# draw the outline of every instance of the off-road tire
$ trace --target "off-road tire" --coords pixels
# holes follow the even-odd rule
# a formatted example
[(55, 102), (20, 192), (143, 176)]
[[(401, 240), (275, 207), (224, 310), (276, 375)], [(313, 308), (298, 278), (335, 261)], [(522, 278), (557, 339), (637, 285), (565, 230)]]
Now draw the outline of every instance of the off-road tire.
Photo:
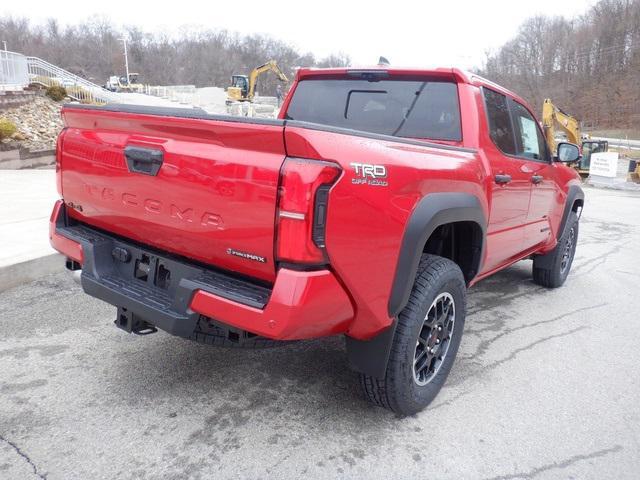
[(561, 286), (565, 281), (570, 271), (574, 257), (578, 239), (579, 224), (579, 220), (578, 216), (575, 212), (571, 212), (567, 221), (567, 225), (565, 231), (554, 249), (545, 255), (534, 256), (532, 273), (534, 282), (539, 285), (549, 288), (556, 288)]
[[(380, 379), (360, 373), (360, 384), (364, 397), (374, 404), (391, 410), (399, 415), (404, 416), (415, 414), (431, 403), (442, 387), (452, 367), (462, 336), (466, 311), (466, 287), (464, 277), (458, 265), (447, 259), (434, 255), (424, 254), (421, 258), (416, 278), (407, 305), (399, 315), (384, 379)], [(455, 313), (449, 344), (438, 369), (434, 371), (430, 380), (424, 385), (419, 384), (414, 371), (414, 359), (418, 351), (418, 336), (424, 332), (425, 319), (435, 301), (444, 293), (448, 293), (453, 298)]]

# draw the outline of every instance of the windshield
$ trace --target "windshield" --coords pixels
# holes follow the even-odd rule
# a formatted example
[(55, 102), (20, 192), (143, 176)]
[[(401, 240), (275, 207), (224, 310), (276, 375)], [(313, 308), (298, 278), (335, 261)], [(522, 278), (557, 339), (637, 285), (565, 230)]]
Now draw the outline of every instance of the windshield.
[(286, 114), (286, 119), (303, 121), (332, 126), (401, 137), (454, 141), (461, 141), (460, 113), (456, 83), (440, 81), (384, 80), (371, 82), (363, 79), (309, 79), (299, 82)]

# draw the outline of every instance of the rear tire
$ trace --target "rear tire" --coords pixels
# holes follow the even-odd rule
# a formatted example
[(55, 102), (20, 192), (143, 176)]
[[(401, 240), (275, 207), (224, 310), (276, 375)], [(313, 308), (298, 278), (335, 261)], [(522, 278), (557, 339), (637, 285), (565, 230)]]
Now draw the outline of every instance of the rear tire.
[(567, 221), (567, 225), (564, 233), (553, 250), (545, 255), (539, 255), (534, 257), (533, 262), (533, 279), (536, 284), (549, 288), (556, 288), (561, 286), (565, 282), (571, 268), (574, 257), (578, 239), (579, 225), (579, 218), (575, 212), (571, 212)]
[(421, 259), (416, 278), (408, 303), (399, 316), (384, 380), (360, 373), (360, 384), (365, 398), (374, 404), (389, 409), (402, 416), (412, 415), (425, 408), (437, 395), (444, 383), (454, 362), (463, 332), (466, 310), (466, 284), (460, 268), (453, 261), (434, 255), (424, 254)]

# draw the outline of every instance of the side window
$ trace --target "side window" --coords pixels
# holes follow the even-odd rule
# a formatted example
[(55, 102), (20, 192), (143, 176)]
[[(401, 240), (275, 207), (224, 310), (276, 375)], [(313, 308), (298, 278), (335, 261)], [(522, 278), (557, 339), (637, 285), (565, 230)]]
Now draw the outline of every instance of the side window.
[(505, 154), (516, 155), (516, 149), (514, 139), (514, 135), (506, 96), (486, 88), (483, 88), (485, 102), (489, 124), (491, 138), (499, 149)]
[(524, 106), (512, 100), (513, 123), (516, 135), (516, 155), (530, 159), (548, 161), (548, 151), (546, 147), (546, 141), (540, 130), (535, 119)]

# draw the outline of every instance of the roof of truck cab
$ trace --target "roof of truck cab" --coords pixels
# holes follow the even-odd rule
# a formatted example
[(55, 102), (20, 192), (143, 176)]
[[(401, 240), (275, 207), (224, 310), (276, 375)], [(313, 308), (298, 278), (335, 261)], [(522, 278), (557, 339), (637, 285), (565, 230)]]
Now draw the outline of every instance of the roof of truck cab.
[(420, 68), (410, 67), (393, 67), (386, 65), (375, 65), (373, 66), (329, 68), (301, 68), (297, 70), (296, 76), (296, 80), (299, 80), (310, 77), (325, 76), (339, 76), (344, 75), (350, 72), (384, 71), (388, 72), (390, 76), (428, 76), (452, 80), (458, 83), (463, 83), (473, 85), (479, 87), (486, 87), (513, 98), (526, 106), (532, 110), (529, 104), (521, 97), (517, 94), (475, 73), (471, 72), (455, 67)]

